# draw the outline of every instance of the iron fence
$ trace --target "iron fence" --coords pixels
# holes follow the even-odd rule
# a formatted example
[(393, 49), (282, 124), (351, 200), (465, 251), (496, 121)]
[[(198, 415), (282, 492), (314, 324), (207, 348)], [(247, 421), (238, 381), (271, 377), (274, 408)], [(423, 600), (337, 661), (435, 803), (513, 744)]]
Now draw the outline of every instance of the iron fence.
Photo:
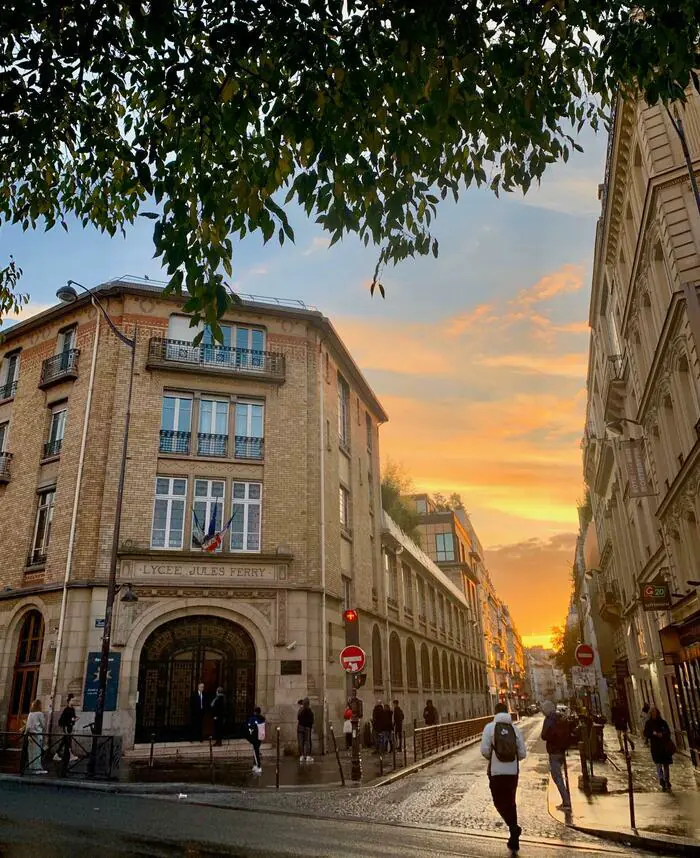
[(414, 731), (414, 759), (417, 761), (433, 754), (467, 742), (480, 736), (486, 725), (492, 721), (492, 715), (423, 727), (416, 727)]
[(121, 759), (122, 740), (120, 736), (106, 735), (51, 733), (0, 732), (0, 772), (27, 775), (47, 773), (56, 777), (87, 776), (91, 755), (95, 756), (94, 776), (109, 779), (116, 777)]

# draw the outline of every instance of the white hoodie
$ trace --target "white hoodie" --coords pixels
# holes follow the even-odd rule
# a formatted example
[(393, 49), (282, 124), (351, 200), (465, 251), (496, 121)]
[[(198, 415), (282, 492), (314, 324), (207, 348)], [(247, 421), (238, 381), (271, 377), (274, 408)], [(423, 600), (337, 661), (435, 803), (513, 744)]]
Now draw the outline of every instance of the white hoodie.
[(500, 761), (493, 750), (493, 745), (495, 725), (503, 723), (512, 724), (511, 714), (507, 713), (497, 713), (491, 723), (487, 724), (482, 735), (480, 750), (483, 757), (490, 761), (490, 776), (507, 775), (517, 775), (519, 770), (519, 761), (526, 758), (526, 748), (522, 734), (519, 728), (513, 725), (516, 737), (517, 747), (517, 760), (510, 762)]

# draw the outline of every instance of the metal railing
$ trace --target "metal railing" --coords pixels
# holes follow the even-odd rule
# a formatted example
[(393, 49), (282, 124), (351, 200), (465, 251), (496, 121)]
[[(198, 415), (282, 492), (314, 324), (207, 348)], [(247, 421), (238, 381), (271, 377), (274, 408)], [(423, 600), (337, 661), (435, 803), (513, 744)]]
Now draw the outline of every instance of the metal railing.
[(54, 439), (56, 440), (46, 442), (43, 447), (43, 454), (42, 458), (45, 459), (60, 455), (61, 448), (62, 446), (62, 439)]
[(2, 452), (0, 455), (0, 482), (8, 482), (11, 476), (10, 469), (10, 463), (12, 458), (12, 454), (8, 452)]
[(43, 361), (42, 366), (39, 387), (44, 386), (60, 380), (64, 378), (71, 378), (77, 376), (78, 357), (80, 353), (80, 349), (71, 349), (53, 356)]
[(149, 363), (174, 363), (212, 369), (224, 370), (236, 373), (266, 375), (282, 380), (286, 377), (285, 356), (281, 353), (215, 345), (202, 345), (194, 346), (191, 342), (161, 338), (152, 338), (149, 342)]
[(477, 738), (481, 735), (486, 725), (492, 721), (492, 715), (476, 718), (423, 727), (416, 727), (414, 731), (414, 759), (417, 761), (431, 755)]
[(46, 563), (47, 559), (47, 555), (45, 551), (37, 549), (35, 549), (28, 555), (27, 562), (27, 566), (34, 566)]
[(191, 432), (168, 430), (160, 430), (160, 438), (159, 451), (162, 453), (177, 453), (189, 455), (191, 448)]
[(235, 458), (258, 459), (262, 459), (264, 454), (264, 439), (259, 437), (235, 436), (234, 451)]
[(197, 437), (198, 441), (197, 448), (198, 455), (203, 456), (222, 457), (226, 457), (228, 446), (228, 435), (223, 435), (207, 433), (198, 433)]
[(0, 771), (20, 775), (44, 772), (58, 777), (87, 776), (90, 756), (95, 755), (95, 777), (110, 778), (116, 776), (121, 757), (121, 737), (106, 735), (51, 733), (38, 734), (21, 732), (0, 732)]
[(0, 402), (8, 400), (14, 398), (17, 388), (18, 381), (16, 380), (10, 382), (6, 382), (4, 385), (0, 386)]

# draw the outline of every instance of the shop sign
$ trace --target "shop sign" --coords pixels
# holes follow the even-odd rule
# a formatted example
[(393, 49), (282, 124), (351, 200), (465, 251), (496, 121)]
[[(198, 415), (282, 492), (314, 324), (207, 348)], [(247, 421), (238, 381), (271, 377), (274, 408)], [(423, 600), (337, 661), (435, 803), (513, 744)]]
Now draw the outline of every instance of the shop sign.
[(644, 443), (643, 439), (631, 439), (620, 443), (621, 450), (629, 483), (629, 496), (633, 498), (651, 496), (655, 494), (646, 470)]
[(644, 611), (653, 611), (666, 610), (671, 607), (671, 596), (669, 586), (667, 582), (656, 582), (641, 585), (640, 592), (641, 603)]
[[(96, 708), (99, 680), (99, 672), (101, 657), (101, 652), (90, 652), (88, 656), (82, 710), (88, 712), (94, 712)], [(114, 711), (117, 707), (117, 701), (121, 656), (121, 652), (112, 652), (109, 656), (104, 711)]]

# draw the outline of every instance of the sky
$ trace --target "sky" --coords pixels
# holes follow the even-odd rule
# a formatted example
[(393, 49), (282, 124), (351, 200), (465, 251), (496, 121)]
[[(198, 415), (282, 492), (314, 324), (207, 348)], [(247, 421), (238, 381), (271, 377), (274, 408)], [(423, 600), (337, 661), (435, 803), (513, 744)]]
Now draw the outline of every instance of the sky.
[[(299, 211), (289, 211), (297, 242), (280, 247), (251, 235), (235, 246), (234, 286), (240, 293), (299, 299), (329, 315), (390, 416), (380, 435), (381, 457), (399, 463), (411, 477), (416, 491), (459, 492), (486, 551), (486, 561), (498, 592), (508, 606), (526, 645), (547, 644), (552, 626), (564, 622), (577, 523), (576, 503), (583, 498), (580, 443), (584, 421), (588, 337), (587, 318), (595, 226), (600, 207), (596, 191), (603, 178), (606, 138), (586, 131), (579, 140), (585, 152), (549, 168), (540, 185), (525, 195), (494, 195), (486, 190), (466, 189), (457, 204), (447, 200), (439, 208), (434, 234), (440, 242), (440, 256), (410, 260), (383, 272), (386, 300), (368, 293), (377, 251), (349, 238), (329, 249), (327, 237)], [(152, 258), (152, 222), (141, 218), (125, 237), (113, 239), (69, 220), (69, 233), (57, 228), (47, 233), (0, 226), (0, 261), (12, 253), (24, 272), (20, 288), (32, 298), (22, 317), (54, 304), (56, 288), (70, 278), (89, 286), (126, 274), (162, 278), (159, 262)]]

